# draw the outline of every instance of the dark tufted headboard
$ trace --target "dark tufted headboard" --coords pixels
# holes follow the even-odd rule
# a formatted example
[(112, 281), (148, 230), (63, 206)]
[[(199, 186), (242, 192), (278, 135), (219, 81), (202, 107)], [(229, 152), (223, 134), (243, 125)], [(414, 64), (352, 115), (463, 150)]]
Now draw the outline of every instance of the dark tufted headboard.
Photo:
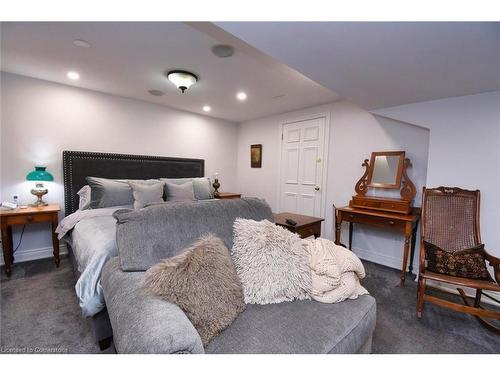
[(204, 159), (177, 158), (167, 157), (120, 154), (74, 151), (63, 151), (63, 168), (65, 203), (65, 216), (78, 210), (79, 200), (77, 193), (86, 183), (86, 177), (91, 176), (118, 179), (130, 179), (171, 178), (204, 177)]

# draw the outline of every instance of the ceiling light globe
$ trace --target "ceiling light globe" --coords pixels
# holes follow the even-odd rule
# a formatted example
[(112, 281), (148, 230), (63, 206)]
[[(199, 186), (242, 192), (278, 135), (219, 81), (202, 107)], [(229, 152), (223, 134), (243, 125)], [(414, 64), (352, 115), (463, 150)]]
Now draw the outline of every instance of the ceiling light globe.
[(207, 105), (203, 106), (203, 111), (208, 112), (212, 111), (211, 110), (211, 107)]
[(184, 93), (188, 88), (197, 82), (198, 78), (197, 76), (190, 72), (177, 70), (178, 71), (171, 71), (167, 73), (167, 77), (169, 81), (170, 81), (178, 88)]
[(247, 99), (247, 94), (244, 92), (238, 92), (236, 96), (238, 100), (243, 101)]

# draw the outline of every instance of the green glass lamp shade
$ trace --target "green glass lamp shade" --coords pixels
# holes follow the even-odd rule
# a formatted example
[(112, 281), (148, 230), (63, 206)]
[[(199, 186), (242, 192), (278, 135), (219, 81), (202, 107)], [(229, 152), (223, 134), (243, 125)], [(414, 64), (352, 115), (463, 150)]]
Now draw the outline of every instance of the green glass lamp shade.
[(35, 165), (35, 170), (29, 172), (27, 176), (26, 175), (26, 180), (31, 181), (53, 181), (54, 179), (52, 175), (48, 172), (46, 171), (46, 167), (36, 166)]

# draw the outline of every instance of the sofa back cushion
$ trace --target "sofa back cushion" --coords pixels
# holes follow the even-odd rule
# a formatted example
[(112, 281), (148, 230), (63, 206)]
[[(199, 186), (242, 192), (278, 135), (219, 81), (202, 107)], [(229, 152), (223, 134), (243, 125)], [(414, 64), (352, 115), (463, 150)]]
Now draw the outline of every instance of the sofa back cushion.
[(211, 233), (222, 239), (227, 248), (231, 250), (233, 243), (233, 222), (238, 218), (274, 221), (271, 209), (266, 202), (257, 198), (245, 198), (241, 199), (185, 202), (167, 202), (162, 204), (151, 206), (139, 211), (127, 210), (119, 210), (114, 213), (117, 223), (116, 238), (121, 267), (123, 271), (145, 271), (161, 260), (178, 254), (204, 234)]

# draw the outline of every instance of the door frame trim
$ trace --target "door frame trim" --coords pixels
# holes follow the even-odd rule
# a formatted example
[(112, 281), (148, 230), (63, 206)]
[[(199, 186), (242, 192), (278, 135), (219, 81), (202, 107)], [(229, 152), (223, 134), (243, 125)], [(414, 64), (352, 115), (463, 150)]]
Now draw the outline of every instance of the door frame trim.
[[(282, 158), (283, 150), (283, 138), (284, 126), (288, 124), (321, 118), (325, 118), (324, 140), (323, 149), (323, 155), (322, 160), (323, 164), (321, 193), (320, 216), (325, 219), (326, 206), (328, 174), (329, 146), (330, 131), (331, 115), (331, 111), (327, 110), (328, 111), (320, 111), (302, 115), (294, 116), (284, 120), (280, 121), (279, 142), (280, 145), (279, 150), (279, 175), (277, 191), (277, 202), (278, 212), (282, 212), (281, 203), (281, 189), (282, 167), (283, 162)], [(324, 233), (324, 228), (322, 228), (322, 233)], [(321, 225), (324, 226), (324, 220)]]

